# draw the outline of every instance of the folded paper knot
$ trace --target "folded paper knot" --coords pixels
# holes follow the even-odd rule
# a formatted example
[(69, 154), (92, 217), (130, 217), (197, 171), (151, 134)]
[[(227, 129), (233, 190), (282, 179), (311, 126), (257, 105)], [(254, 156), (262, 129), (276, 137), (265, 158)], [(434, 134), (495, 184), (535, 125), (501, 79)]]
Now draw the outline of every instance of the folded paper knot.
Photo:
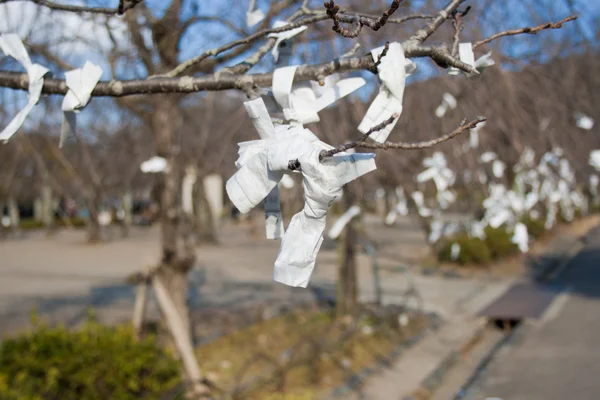
[(81, 111), (88, 103), (91, 97), (91, 93), (97, 84), (103, 72), (100, 67), (88, 61), (87, 60), (83, 67), (65, 73), (65, 78), (66, 84), (69, 89), (63, 100), (62, 107), (64, 115), (59, 146), (61, 148), (68, 137), (76, 134), (76, 119), (75, 114)]
[(304, 82), (293, 88), (294, 77), (298, 66), (289, 66), (276, 69), (273, 74), (273, 96), (278, 108), (283, 112), (283, 116), (288, 123), (301, 125), (320, 121), (318, 113), (334, 102), (346, 96), (361, 87), (366, 83), (363, 78), (351, 78), (340, 80), (338, 75), (325, 77), (324, 85), (320, 86), (316, 81)]
[[(280, 53), (280, 46), (283, 41), (289, 40), (308, 29), (307, 26), (303, 26), (295, 28), (289, 30), (277, 33), (272, 33), (267, 36), (271, 38), (276, 38), (275, 44), (272, 50), (272, 54), (275, 62), (277, 63), (279, 59)], [(273, 23), (273, 28), (279, 28), (288, 25), (288, 22), (278, 20)]]
[(43, 76), (50, 71), (41, 65), (32, 63), (28, 54), (19, 36), (15, 34), (2, 34), (0, 37), (0, 49), (5, 54), (17, 60), (26, 70), (28, 77), (28, 103), (11, 121), (0, 133), (0, 141), (8, 141), (21, 126), (28, 115), (39, 100), (43, 86)]
[(380, 124), (389, 119), (395, 114), (398, 116), (392, 123), (387, 125), (384, 129), (374, 133), (369, 137), (378, 142), (385, 142), (391, 131), (397, 122), (402, 112), (402, 106), (406, 77), (416, 70), (416, 65), (411, 61), (406, 59), (401, 43), (394, 42), (388, 45), (388, 49), (385, 55), (381, 56), (385, 48), (384, 46), (374, 49), (371, 53), (374, 61), (380, 61), (377, 66), (378, 74), (381, 84), (380, 91), (367, 111), (365, 116), (359, 125), (358, 130), (362, 133), (366, 133), (373, 127)]
[[(481, 57), (479, 59), (475, 60), (472, 43), (459, 43), (459, 60), (473, 68), (474, 72), (466, 73), (467, 76), (470, 77), (476, 76), (483, 72), (487, 68), (496, 64), (491, 57), (492, 53), (491, 51), (487, 53)], [(453, 67), (447, 72), (451, 75), (458, 75), (461, 71), (457, 68)]]

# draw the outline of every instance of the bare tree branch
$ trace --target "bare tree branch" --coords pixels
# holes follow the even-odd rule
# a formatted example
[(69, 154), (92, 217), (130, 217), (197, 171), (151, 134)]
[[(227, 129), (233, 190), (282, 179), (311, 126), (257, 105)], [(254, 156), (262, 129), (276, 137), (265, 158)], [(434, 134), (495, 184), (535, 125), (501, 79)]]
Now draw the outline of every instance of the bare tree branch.
[(483, 117), (479, 117), (476, 119), (467, 123), (466, 120), (455, 130), (443, 136), (432, 140), (413, 143), (397, 142), (386, 142), (382, 143), (361, 141), (363, 142), (356, 142), (354, 146), (349, 148), (383, 149), (397, 149), (410, 150), (425, 149), (433, 147), (441, 143), (449, 140), (472, 128), (476, 127), (480, 123), (487, 120)]
[(144, 0), (120, 0), (117, 8), (101, 8), (70, 5), (62, 4), (47, 0), (0, 0), (0, 4), (16, 1), (27, 1), (49, 8), (53, 10), (70, 12), (83, 13), (83, 12), (110, 15), (122, 15), (127, 11), (132, 9)]
[(338, 33), (347, 38), (353, 38), (359, 35), (364, 25), (375, 31), (377, 31), (387, 23), (390, 16), (396, 11), (403, 0), (393, 0), (388, 10), (383, 13), (379, 18), (372, 18), (363, 16), (349, 22), (357, 25), (357, 28), (353, 31), (349, 31), (341, 26), (341, 20), (338, 14), (341, 10), (334, 0), (330, 0), (324, 3), (328, 17), (332, 19), (334, 23), (332, 30), (337, 33)]
[(534, 27), (527, 27), (519, 29), (503, 31), (493, 35), (483, 40), (477, 42), (473, 45), (473, 49), (474, 49), (484, 44), (489, 43), (494, 40), (501, 37), (518, 35), (523, 34), (536, 34), (541, 31), (547, 29), (560, 29), (564, 23), (575, 20), (579, 17), (576, 15), (572, 15), (567, 17), (560, 21), (552, 23), (552, 22), (547, 23)]

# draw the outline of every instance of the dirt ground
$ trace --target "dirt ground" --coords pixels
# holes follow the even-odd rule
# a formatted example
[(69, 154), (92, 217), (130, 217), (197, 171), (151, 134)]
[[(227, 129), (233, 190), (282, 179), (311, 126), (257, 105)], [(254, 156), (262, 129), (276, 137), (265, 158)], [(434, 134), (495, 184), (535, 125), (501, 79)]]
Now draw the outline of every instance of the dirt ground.
[[(102, 319), (111, 322), (130, 318), (134, 293), (133, 288), (125, 283), (126, 276), (154, 263), (159, 257), (159, 232), (157, 227), (132, 229), (129, 237), (121, 240), (115, 228), (115, 240), (106, 243), (91, 245), (85, 243), (85, 232), (81, 230), (63, 230), (48, 238), (42, 232), (30, 232), (20, 239), (8, 239), (0, 242), (0, 337), (26, 324), (34, 307), (49, 323), (62, 322), (70, 326), (85, 320), (89, 306), (100, 311)], [(272, 282), (272, 269), (280, 242), (265, 239), (259, 221), (257, 234), (253, 234), (249, 224), (234, 225), (229, 222), (220, 228), (220, 244), (197, 247), (197, 264), (191, 275), (190, 303), (195, 307), (212, 306), (233, 307), (258, 303), (309, 301), (334, 288), (336, 251), (334, 241), (325, 239), (309, 289), (291, 288)], [(408, 219), (398, 221), (394, 227), (385, 227), (377, 217), (367, 216), (365, 222), (367, 234), (375, 241), (383, 258), (381, 264), (410, 265), (427, 254), (428, 249), (415, 221)], [(360, 281), (372, 282), (369, 256), (359, 255)], [(158, 311), (151, 306), (150, 315)]]

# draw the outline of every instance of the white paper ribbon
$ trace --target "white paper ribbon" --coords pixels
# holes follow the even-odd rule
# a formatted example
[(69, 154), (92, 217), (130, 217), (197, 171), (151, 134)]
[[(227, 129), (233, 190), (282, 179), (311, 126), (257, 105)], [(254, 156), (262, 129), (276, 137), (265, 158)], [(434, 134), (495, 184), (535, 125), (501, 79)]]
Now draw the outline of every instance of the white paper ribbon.
[[(308, 29), (307, 26), (303, 26), (289, 30), (277, 33), (272, 33), (267, 36), (276, 38), (275, 44), (272, 50), (272, 54), (275, 62), (277, 63), (279, 61), (280, 53), (280, 46), (283, 41), (289, 40)], [(274, 22), (273, 28), (279, 28), (289, 24), (287, 22), (278, 20)]]
[(246, 19), (247, 25), (248, 27), (252, 27), (254, 26), (263, 20), (264, 20), (265, 16), (264, 12), (260, 9), (256, 8), (256, 0), (251, 0), (249, 4), (249, 7), (247, 12), (246, 13)]
[(298, 66), (290, 66), (276, 69), (273, 74), (273, 95), (279, 108), (283, 111), (285, 120), (293, 123), (301, 125), (320, 121), (318, 113), (336, 101), (346, 96), (366, 84), (366, 81), (362, 78), (351, 78), (340, 80), (338, 75), (326, 77), (323, 88), (316, 82), (308, 82), (300, 84), (293, 88), (293, 79)]
[[(475, 72), (465, 74), (469, 77), (477, 76), (487, 68), (491, 66), (495, 65), (495, 63), (491, 57), (492, 54), (491, 51), (481, 57), (475, 61), (473, 49), (471, 43), (459, 43), (459, 59), (466, 64), (467, 64), (474, 68)], [(453, 67), (447, 72), (451, 75), (457, 75), (462, 71), (457, 68)]]
[(330, 229), (328, 233), (329, 238), (333, 239), (337, 239), (340, 235), (343, 229), (353, 218), (357, 216), (361, 213), (361, 209), (358, 205), (354, 205), (347, 210), (333, 225)]
[(600, 171), (600, 150), (595, 150), (590, 152), (589, 161), (589, 165), (596, 169), (598, 171)]
[(76, 132), (76, 113), (79, 113), (87, 104), (91, 97), (91, 93), (97, 84), (103, 72), (100, 67), (86, 60), (83, 68), (72, 70), (65, 73), (65, 78), (66, 84), (69, 89), (63, 100), (62, 107), (64, 117), (63, 118), (59, 147), (62, 147), (69, 136), (74, 136)]
[(43, 86), (43, 77), (49, 70), (41, 65), (32, 63), (28, 54), (20, 38), (15, 34), (2, 34), (0, 37), (0, 48), (4, 54), (17, 60), (26, 70), (28, 77), (28, 103), (11, 121), (0, 134), (0, 142), (7, 142), (12, 136), (21, 126), (28, 115), (39, 100)]
[(522, 253), (526, 253), (529, 249), (529, 237), (527, 227), (522, 223), (517, 223), (514, 229), (514, 233), (511, 239), (512, 243), (516, 244)]
[(504, 175), (506, 164), (503, 162), (499, 160), (494, 160), (492, 165), (492, 169), (493, 173), (496, 178), (502, 178)]
[(386, 217), (385, 224), (388, 225), (393, 225), (397, 219), (397, 215), (407, 216), (409, 212), (408, 207), (406, 196), (402, 187), (396, 187), (395, 191), (397, 199), (397, 203), (395, 207), (390, 211)]
[(191, 215), (193, 214), (193, 187), (197, 179), (196, 173), (193, 168), (188, 168), (183, 179), (182, 184), (182, 209), (186, 214)]
[(453, 243), (451, 247), (451, 255), (450, 255), (452, 260), (457, 260), (460, 254), (461, 248), (460, 244), (456, 243)]
[(411, 195), (417, 207), (417, 209), (419, 213), (422, 217), (431, 217), (433, 214), (432, 210), (426, 207), (424, 201), (424, 197), (423, 193), (419, 191), (414, 191)]
[(582, 113), (575, 113), (576, 124), (579, 128), (587, 130), (591, 130), (594, 126), (595, 122), (592, 118)]
[(164, 172), (168, 170), (167, 160), (162, 157), (154, 156), (148, 160), (143, 162), (140, 167), (141, 171), (145, 173), (155, 173)]
[(432, 244), (436, 243), (442, 236), (444, 226), (444, 222), (439, 220), (433, 220), (430, 225), (430, 233), (428, 237), (428, 241), (431, 245)]
[(479, 131), (485, 126), (487, 122), (483, 121), (475, 126), (474, 128), (470, 129), (469, 146), (472, 148), (477, 148), (479, 145)]
[(497, 159), (497, 157), (496, 153), (492, 152), (484, 152), (480, 157), (480, 162), (484, 163), (488, 163), (492, 161)]
[(448, 109), (452, 109), (452, 110), (456, 109), (457, 105), (457, 102), (454, 96), (453, 96), (449, 93), (445, 92), (442, 96), (442, 102), (436, 109), (435, 114), (437, 118), (441, 118), (444, 117)]
[[(395, 42), (390, 44), (386, 55), (382, 58), (380, 63), (377, 68), (379, 78), (381, 82), (380, 91), (370, 106), (358, 129), (361, 133), (365, 133), (375, 126), (389, 119), (395, 114), (399, 115), (394, 121), (383, 129), (370, 135), (370, 138), (381, 143), (386, 141), (391, 131), (396, 124), (402, 112), (402, 106), (406, 77), (416, 70), (416, 65), (411, 61), (405, 58), (404, 51), (400, 43)], [(372, 50), (371, 54), (374, 60), (378, 60), (380, 55), (384, 51), (384, 46)]]

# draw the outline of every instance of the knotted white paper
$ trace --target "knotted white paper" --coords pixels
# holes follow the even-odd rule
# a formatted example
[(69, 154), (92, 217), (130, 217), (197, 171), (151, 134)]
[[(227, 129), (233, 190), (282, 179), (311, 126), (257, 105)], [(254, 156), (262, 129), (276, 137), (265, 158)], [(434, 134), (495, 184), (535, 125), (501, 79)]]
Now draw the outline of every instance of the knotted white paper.
[(444, 117), (448, 109), (452, 109), (452, 110), (456, 109), (457, 105), (457, 101), (454, 96), (453, 96), (449, 93), (445, 92), (442, 96), (442, 103), (436, 108), (435, 113), (436, 117), (440, 118)]
[(361, 209), (358, 205), (354, 205), (347, 210), (334, 224), (330, 229), (328, 233), (329, 238), (333, 239), (337, 239), (340, 235), (343, 229), (353, 218), (357, 216), (361, 213)]
[[(375, 126), (382, 123), (392, 117), (395, 113), (399, 116), (394, 121), (383, 129), (370, 135), (373, 140), (381, 143), (386, 141), (389, 135), (396, 124), (402, 112), (402, 106), (406, 77), (416, 70), (416, 65), (411, 61), (406, 59), (401, 43), (394, 42), (390, 44), (386, 55), (382, 58), (380, 63), (377, 68), (379, 78), (381, 82), (380, 91), (370, 106), (358, 129), (363, 134), (367, 132)], [(384, 46), (374, 49), (371, 53), (374, 60), (378, 60), (380, 55), (384, 51)]]
[(514, 233), (511, 239), (512, 243), (516, 244), (522, 253), (526, 253), (529, 249), (529, 237), (527, 227), (522, 223), (517, 223), (514, 229)]
[(69, 89), (63, 100), (62, 107), (64, 116), (62, 126), (59, 147), (62, 147), (69, 136), (74, 136), (76, 132), (76, 113), (79, 113), (87, 104), (91, 97), (91, 93), (97, 84), (103, 72), (100, 67), (86, 60), (83, 68), (76, 69), (65, 73), (65, 78), (66, 84)]
[(285, 120), (293, 124), (299, 124), (301, 125), (320, 121), (318, 113), (336, 101), (344, 97), (363, 86), (367, 82), (362, 78), (351, 78), (340, 80), (338, 75), (327, 77), (322, 87), (316, 82), (309, 82), (300, 84), (293, 88), (293, 79), (298, 66), (290, 66), (276, 69), (273, 74), (273, 95), (280, 110), (283, 112)]
[(457, 260), (460, 254), (461, 247), (460, 244), (456, 243), (453, 243), (451, 247), (451, 259), (453, 260)]
[(395, 223), (398, 214), (404, 216), (408, 215), (409, 211), (406, 196), (402, 187), (397, 187), (395, 191), (396, 192), (397, 202), (396, 206), (390, 211), (386, 217), (385, 224), (388, 225), (392, 225)]
[(469, 146), (472, 148), (477, 148), (479, 145), (479, 131), (486, 125), (487, 121), (483, 121), (475, 126), (474, 128), (470, 129)]
[(5, 142), (9, 140), (12, 136), (21, 126), (28, 115), (39, 100), (43, 86), (43, 77), (49, 70), (41, 65), (32, 63), (28, 54), (20, 38), (15, 34), (2, 34), (0, 37), (0, 48), (4, 54), (17, 60), (26, 70), (28, 77), (28, 103), (11, 121), (0, 134), (0, 141)]
[(305, 204), (304, 209), (293, 217), (283, 239), (279, 254), (275, 263), (274, 280), (291, 286), (306, 287), (312, 273), (316, 259), (316, 255), (322, 244), (326, 213), (333, 202), (341, 193), (343, 185), (375, 169), (374, 154), (355, 154), (335, 156), (319, 162), (320, 149), (316, 148), (312, 152), (302, 154), (298, 158), (302, 166), (303, 183), (305, 194)]
[[(475, 72), (465, 74), (469, 77), (477, 76), (487, 68), (491, 66), (495, 65), (495, 63), (491, 57), (492, 54), (491, 51), (481, 57), (475, 61), (473, 49), (471, 43), (459, 43), (459, 59), (466, 64), (467, 64), (474, 68)], [(447, 72), (451, 75), (457, 75), (462, 71), (457, 68), (453, 67)]]
[[(279, 59), (280, 46), (283, 41), (291, 39), (301, 33), (307, 30), (307, 26), (303, 26), (289, 30), (277, 33), (272, 33), (267, 36), (276, 38), (275, 44), (272, 50), (272, 54), (275, 62), (277, 63)], [(279, 28), (289, 24), (287, 22), (278, 20), (274, 22), (273, 28)]]
[(261, 9), (255, 8), (256, 4), (256, 0), (251, 0), (249, 6), (248, 10), (246, 13), (246, 19), (247, 25), (248, 27), (252, 27), (259, 23), (260, 22), (265, 18), (265, 14), (264, 13)]
[(416, 191), (411, 194), (416, 206), (419, 213), (422, 217), (431, 217), (433, 214), (432, 210), (426, 207), (424, 201), (424, 197), (423, 193), (419, 191)]
[[(275, 185), (264, 200), (265, 218), (265, 230), (267, 239), (278, 239), (283, 236), (284, 230), (278, 186)], [(263, 100), (259, 98), (251, 101), (244, 102), (244, 106), (261, 139), (265, 140), (275, 138), (276, 130), (272, 122)], [(271, 175), (275, 179), (279, 178), (278, 183), (286, 176), (282, 173), (274, 174)], [(239, 162), (235, 164), (240, 168), (243, 162)], [(250, 151), (247, 156), (252, 154)]]
[(596, 169), (598, 171), (600, 171), (600, 150), (595, 150), (591, 152), (590, 151), (589, 161), (589, 165)]
[(576, 124), (579, 128), (587, 130), (591, 130), (594, 126), (595, 122), (592, 118), (582, 113), (575, 113)]
[(196, 182), (197, 178), (195, 170), (192, 166), (186, 169), (186, 172), (182, 182), (182, 209), (186, 214), (191, 215), (193, 214), (193, 187)]
[(158, 156), (154, 156), (148, 160), (143, 162), (140, 167), (141, 171), (144, 173), (155, 173), (164, 172), (168, 170), (168, 164), (166, 159)]

